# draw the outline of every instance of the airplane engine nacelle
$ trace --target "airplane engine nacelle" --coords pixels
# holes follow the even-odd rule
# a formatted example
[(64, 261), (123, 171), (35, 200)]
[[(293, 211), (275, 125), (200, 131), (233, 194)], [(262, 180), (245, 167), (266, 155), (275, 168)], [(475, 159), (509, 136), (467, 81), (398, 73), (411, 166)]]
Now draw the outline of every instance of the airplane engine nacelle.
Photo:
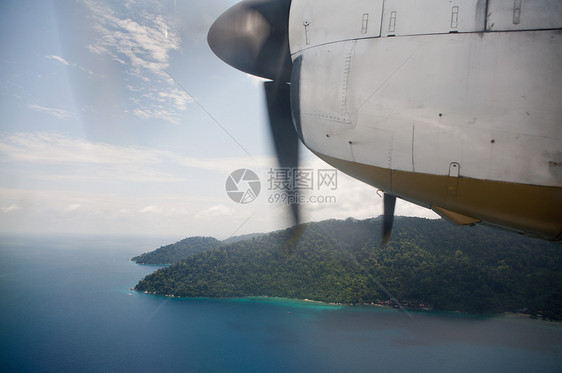
[(342, 171), (396, 196), (430, 208), (460, 225), (481, 222), (551, 239), (561, 239), (562, 230), (562, 3), (558, 0), (455, 0), (446, 2), (437, 0), (359, 0), (344, 2), (333, 0), (292, 0), (289, 21), (289, 41), (293, 64), (291, 95), (295, 125), (303, 142), (319, 156)]

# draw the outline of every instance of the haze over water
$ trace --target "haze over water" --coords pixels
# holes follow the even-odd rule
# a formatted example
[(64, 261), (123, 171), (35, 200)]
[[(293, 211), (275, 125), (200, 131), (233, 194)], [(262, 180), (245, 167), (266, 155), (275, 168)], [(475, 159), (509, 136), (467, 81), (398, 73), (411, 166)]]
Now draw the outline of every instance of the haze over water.
[(256, 298), (228, 300), (161, 298), (128, 290), (144, 276), (158, 267), (134, 264), (129, 258), (170, 242), (156, 239), (106, 237), (31, 237), (0, 236), (0, 291), (3, 297), (0, 312), (0, 372), (92, 371), (279, 372), (451, 371), (550, 371), (562, 371), (562, 324), (514, 317), (491, 317), (438, 313), (407, 313), (375, 307), (333, 306), (300, 301)]

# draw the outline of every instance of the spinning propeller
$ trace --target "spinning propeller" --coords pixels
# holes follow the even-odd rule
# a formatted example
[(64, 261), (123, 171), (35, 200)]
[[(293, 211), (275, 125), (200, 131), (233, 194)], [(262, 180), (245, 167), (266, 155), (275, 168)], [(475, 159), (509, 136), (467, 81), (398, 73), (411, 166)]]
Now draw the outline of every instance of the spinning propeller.
[[(291, 0), (244, 0), (231, 7), (217, 19), (211, 27), (208, 34), (208, 43), (213, 52), (223, 61), (241, 71), (271, 80), (264, 83), (266, 99), (269, 116), (269, 122), (278, 161), (280, 167), (297, 169), (299, 161), (298, 147), (299, 137), (292, 118), (290, 84), (293, 73), (293, 66), (289, 46), (288, 28)], [(396, 197), (385, 193), (384, 198), (383, 243), (387, 242), (391, 232)], [(300, 221), (299, 204), (290, 204), (294, 222), (297, 226)], [(286, 191), (289, 195), (294, 192)]]

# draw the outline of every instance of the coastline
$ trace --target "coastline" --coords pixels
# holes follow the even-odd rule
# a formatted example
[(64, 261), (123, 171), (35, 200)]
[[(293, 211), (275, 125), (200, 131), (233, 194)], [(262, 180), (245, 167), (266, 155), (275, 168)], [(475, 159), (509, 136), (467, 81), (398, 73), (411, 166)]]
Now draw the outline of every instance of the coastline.
[[(132, 288), (130, 289), (143, 294), (151, 295), (161, 297), (174, 298), (179, 300), (184, 299), (200, 299), (251, 302), (256, 302), (282, 304), (287, 304), (299, 306), (313, 306), (327, 308), (356, 307), (375, 307), (388, 310), (394, 310), (402, 312), (418, 312), (430, 314), (433, 313), (469, 316), (486, 317), (506, 317), (515, 319), (538, 320), (557, 323), (562, 325), (562, 320), (551, 319), (527, 313), (506, 311), (495, 313), (477, 314), (456, 310), (443, 310), (425, 307), (426, 308), (414, 307), (401, 307), (390, 301), (384, 301), (367, 303), (343, 303), (319, 301), (305, 298), (301, 299), (281, 297), (259, 296), (235, 297), (226, 298), (216, 297), (183, 297), (172, 295), (165, 295), (144, 291), (140, 291)], [(401, 302), (402, 305), (407, 302)]]
[(302, 299), (281, 297), (261, 296), (233, 297), (183, 297), (172, 295), (164, 295), (156, 293), (151, 293), (147, 291), (142, 291), (133, 288), (129, 289), (140, 293), (160, 297), (172, 298), (180, 300), (187, 300), (191, 299), (200, 300), (212, 300), (242, 302), (255, 302), (297, 306), (320, 307), (326, 309), (338, 309), (344, 307), (374, 307), (387, 310), (395, 310), (401, 312), (407, 312), (444, 314), (480, 317), (506, 317), (512, 319), (537, 320), (556, 323), (562, 326), (562, 320), (558, 320), (541, 317), (527, 313), (506, 311), (495, 313), (478, 314), (455, 310), (443, 310), (431, 308), (416, 308), (400, 307), (396, 304), (390, 301), (384, 301), (367, 303), (343, 303), (319, 301), (306, 298)]

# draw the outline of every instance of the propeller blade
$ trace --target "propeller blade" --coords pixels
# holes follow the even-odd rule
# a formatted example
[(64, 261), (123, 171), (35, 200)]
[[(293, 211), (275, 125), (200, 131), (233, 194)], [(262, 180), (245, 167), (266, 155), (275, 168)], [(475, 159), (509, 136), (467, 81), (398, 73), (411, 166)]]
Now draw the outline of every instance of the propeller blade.
[[(264, 85), (270, 125), (271, 132), (280, 168), (294, 170), (298, 168), (299, 162), (299, 138), (293, 123), (291, 111), (290, 98), (290, 85), (285, 83), (275, 82), (265, 82)], [(289, 201), (296, 202), (290, 204), (294, 225), (299, 224), (300, 220), (298, 197), (297, 191), (291, 190), (286, 190)], [(294, 185), (294, 173), (290, 171), (292, 185)]]
[[(289, 13), (292, 0), (244, 0), (229, 9), (218, 18), (210, 28), (207, 39), (210, 47), (214, 53), (226, 63), (244, 72), (272, 80), (264, 83), (271, 132), (280, 168), (289, 169), (290, 181), (294, 186), (295, 176), (294, 172), (299, 166), (299, 138), (292, 119), (290, 85), (293, 65), (290, 54), (288, 33)], [(297, 193), (293, 188), (285, 189), (291, 211), (293, 227), (286, 244), (289, 251), (293, 251), (304, 231), (304, 226), (300, 226), (300, 212)]]
[(383, 201), (384, 205), (383, 224), (382, 241), (382, 246), (386, 245), (389, 240), (392, 230), (393, 223), (394, 219), (394, 213), (396, 201), (396, 197), (390, 194), (384, 193), (384, 197)]
[(292, 0), (245, 0), (230, 8), (217, 19), (211, 27), (207, 37), (208, 43), (213, 52), (226, 63), (240, 70), (250, 74), (277, 81), (290, 82), (291, 76), (291, 60), (289, 46), (288, 33), (289, 11)]

